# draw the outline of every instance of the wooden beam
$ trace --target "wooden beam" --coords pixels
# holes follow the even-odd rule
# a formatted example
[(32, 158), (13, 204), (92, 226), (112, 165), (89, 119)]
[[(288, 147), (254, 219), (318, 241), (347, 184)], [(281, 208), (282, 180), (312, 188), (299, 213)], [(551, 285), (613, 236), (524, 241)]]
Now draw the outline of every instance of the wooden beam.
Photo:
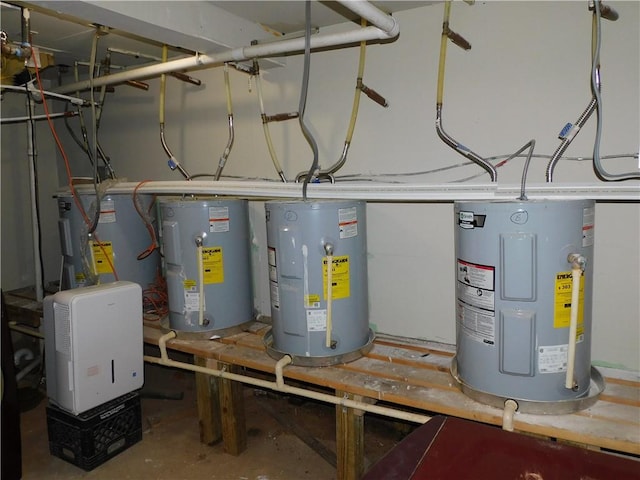
[[(223, 434), (221, 422), (220, 407), (220, 394), (219, 379), (203, 373), (195, 373), (196, 390), (199, 421), (200, 437), (201, 443), (212, 445), (220, 441)], [(194, 356), (194, 364), (199, 366), (206, 367), (208, 362), (206, 358)]]
[[(247, 434), (244, 395), (242, 383), (226, 379), (220, 379), (220, 414), (222, 426), (222, 433), (224, 445), (224, 450), (228, 453), (236, 456), (243, 452), (247, 447)], [(220, 362), (215, 362), (218, 369), (224, 369), (232, 373), (241, 373), (241, 366), (225, 364)]]
[[(340, 405), (336, 405), (337, 480), (357, 480), (361, 478), (364, 472), (364, 416), (362, 411), (345, 407)], [(350, 394), (344, 391), (336, 390), (336, 396), (352, 399), (356, 399), (356, 395)]]

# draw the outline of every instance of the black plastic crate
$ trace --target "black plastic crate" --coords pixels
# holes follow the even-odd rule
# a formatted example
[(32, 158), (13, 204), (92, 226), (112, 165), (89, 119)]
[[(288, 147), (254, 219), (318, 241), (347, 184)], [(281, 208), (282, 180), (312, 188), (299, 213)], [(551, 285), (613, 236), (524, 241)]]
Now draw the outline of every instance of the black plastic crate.
[(141, 409), (140, 398), (138, 392), (132, 392), (78, 415), (74, 415), (50, 403), (46, 409), (50, 453), (79, 467), (86, 471), (90, 471), (142, 439)]

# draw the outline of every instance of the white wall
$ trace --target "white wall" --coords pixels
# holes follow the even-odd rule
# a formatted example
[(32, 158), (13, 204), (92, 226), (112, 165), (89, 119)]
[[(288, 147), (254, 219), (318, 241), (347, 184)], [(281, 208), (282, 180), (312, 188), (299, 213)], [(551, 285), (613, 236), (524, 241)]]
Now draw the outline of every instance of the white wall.
[[(586, 2), (527, 2), (454, 2), (450, 27), (467, 38), (474, 48), (466, 53), (449, 43), (444, 96), (444, 129), (484, 157), (512, 152), (534, 137), (538, 154), (552, 154), (559, 142), (557, 135), (566, 122), (574, 122), (589, 102), (591, 17)], [(388, 98), (391, 107), (384, 109), (363, 97), (349, 159), (341, 174), (421, 171), (466, 161), (438, 140), (434, 127), (436, 87), (442, 4), (397, 13), (402, 33), (396, 42), (368, 47), (364, 82)], [(453, 343), (455, 339), (452, 204), (445, 203), (368, 204), (368, 237), (371, 321), (378, 331)], [(640, 370), (639, 252), (637, 242), (640, 231), (640, 207), (638, 203), (598, 203), (594, 293), (593, 360)], [(601, 152), (605, 155), (639, 152), (640, 10), (639, 2), (608, 2), (621, 14), (618, 22), (603, 22), (602, 66), (604, 127)], [(174, 153), (190, 173), (213, 172), (228, 138), (222, 68), (192, 73), (204, 82), (200, 88), (169, 78), (166, 112), (167, 140)], [(102, 120), (101, 140), (119, 175), (133, 181), (147, 179), (182, 179), (167, 168), (158, 130), (158, 80), (151, 80), (148, 93), (120, 85), (110, 97)], [(313, 54), (306, 117), (319, 146), (320, 164), (327, 167), (340, 156), (350, 115), (358, 58), (358, 48)], [(245, 74), (231, 71), (236, 140), (225, 174), (276, 178), (263, 137), (255, 86)], [(286, 67), (267, 70), (263, 77), (267, 114), (297, 111), (304, 59), (289, 56)], [(271, 125), (274, 144), (288, 178), (308, 169), (313, 157), (296, 121)], [(252, 215), (255, 238), (257, 306), (268, 314), (268, 295), (262, 203), (253, 202)], [(563, 184), (597, 181), (589, 162), (561, 161), (554, 180)], [(567, 155), (589, 157), (593, 149), (595, 115), (567, 151)], [(414, 182), (433, 183), (459, 179), (482, 171), (475, 165), (438, 174), (406, 178)], [(499, 169), (499, 183), (519, 183), (522, 158)], [(638, 159), (607, 160), (605, 165), (612, 172), (637, 170)], [(530, 182), (543, 182), (547, 159), (534, 159), (529, 176)], [(72, 161), (83, 165), (87, 162), (66, 138)], [(339, 31), (354, 27), (343, 24), (324, 31)], [(486, 174), (476, 181), (488, 181)]]

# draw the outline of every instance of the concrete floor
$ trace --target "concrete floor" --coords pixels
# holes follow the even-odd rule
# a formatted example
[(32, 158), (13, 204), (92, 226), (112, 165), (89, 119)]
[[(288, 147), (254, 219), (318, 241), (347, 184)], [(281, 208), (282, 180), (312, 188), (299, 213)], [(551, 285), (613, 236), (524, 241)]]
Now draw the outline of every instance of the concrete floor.
[[(248, 449), (237, 457), (224, 452), (222, 444), (208, 446), (200, 443), (193, 374), (187, 372), (146, 364), (144, 392), (157, 391), (178, 393), (183, 392), (182, 400), (142, 398), (142, 440), (88, 473), (61, 459), (50, 455), (46, 422), (46, 399), (21, 414), (23, 479), (170, 479), (289, 480), (293, 479), (328, 480), (336, 478), (336, 469), (331, 463), (331, 456), (335, 454), (335, 419), (333, 406), (292, 398), (248, 387), (244, 388), (248, 438)], [(401, 440), (408, 429), (388, 420), (367, 416), (365, 422), (365, 454), (367, 466), (371, 465)], [(327, 449), (309, 447), (287, 427), (278, 421), (277, 416), (292, 421)]]

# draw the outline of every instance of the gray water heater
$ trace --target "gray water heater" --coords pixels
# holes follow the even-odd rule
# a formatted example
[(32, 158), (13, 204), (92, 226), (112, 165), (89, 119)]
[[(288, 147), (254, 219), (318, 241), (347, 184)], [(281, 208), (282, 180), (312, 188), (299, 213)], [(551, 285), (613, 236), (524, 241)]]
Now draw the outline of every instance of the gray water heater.
[[(100, 215), (93, 240), (87, 237), (88, 227), (71, 193), (57, 194), (59, 213), (59, 234), (63, 259), (62, 290), (90, 285), (97, 282), (106, 283), (115, 281), (114, 268), (119, 280), (135, 282), (144, 289), (155, 280), (160, 270), (160, 257), (157, 251), (143, 258), (137, 259), (148, 248), (152, 241), (144, 221), (136, 211), (131, 194), (106, 194), (99, 203)], [(93, 214), (96, 208), (96, 194), (79, 193), (79, 198), (89, 220), (93, 222)], [(136, 197), (143, 211), (147, 211), (153, 200), (152, 195), (137, 195)]]
[(161, 201), (162, 241), (168, 296), (170, 329), (182, 332), (223, 335), (233, 331), (253, 319), (253, 300), (250, 257), (250, 232), (247, 201), (239, 199), (169, 199)]
[[(595, 202), (591, 200), (546, 201), (460, 202), (455, 203), (456, 301), (456, 355), (452, 365), (452, 372), (466, 394), (483, 402), (502, 407), (506, 399), (514, 399), (520, 404), (520, 411), (535, 413), (564, 413), (584, 408), (594, 401), (603, 386), (599, 373), (591, 367), (591, 345), (594, 243), (594, 222)], [(580, 258), (584, 260), (579, 289), (573, 382), (572, 389), (566, 386), (573, 282), (571, 258)]]
[(369, 328), (366, 232), (366, 202), (327, 200), (323, 201), (270, 201), (265, 203), (272, 321), (272, 330), (264, 337), (268, 352), (274, 359), (289, 354), (295, 365), (320, 366), (348, 362), (361, 356), (372, 345), (373, 335)]

